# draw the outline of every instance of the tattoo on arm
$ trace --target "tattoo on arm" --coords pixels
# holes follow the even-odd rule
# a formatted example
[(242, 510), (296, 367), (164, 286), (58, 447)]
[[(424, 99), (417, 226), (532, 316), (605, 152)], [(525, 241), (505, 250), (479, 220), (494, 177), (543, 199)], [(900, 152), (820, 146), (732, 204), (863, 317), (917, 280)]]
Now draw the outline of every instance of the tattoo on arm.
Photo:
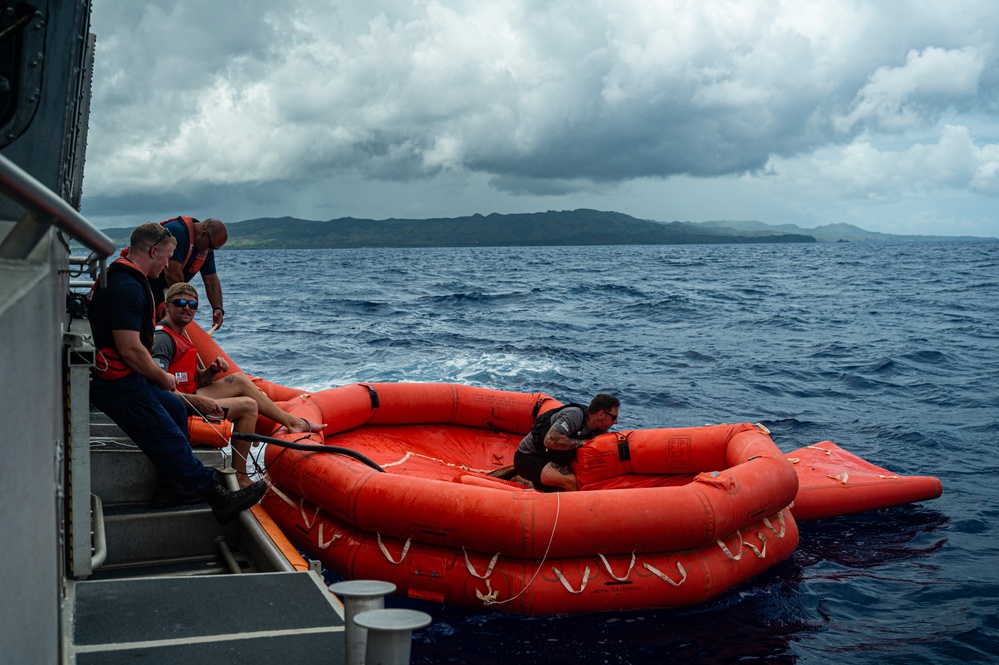
[(584, 445), (587, 441), (571, 438), (554, 428), (551, 428), (545, 438), (544, 443), (545, 447), (551, 450), (557, 450), (566, 451), (578, 449)]
[(560, 465), (553, 463), (551, 463), (552, 468), (556, 471), (561, 475), (566, 476), (572, 476), (573, 472), (569, 469)]

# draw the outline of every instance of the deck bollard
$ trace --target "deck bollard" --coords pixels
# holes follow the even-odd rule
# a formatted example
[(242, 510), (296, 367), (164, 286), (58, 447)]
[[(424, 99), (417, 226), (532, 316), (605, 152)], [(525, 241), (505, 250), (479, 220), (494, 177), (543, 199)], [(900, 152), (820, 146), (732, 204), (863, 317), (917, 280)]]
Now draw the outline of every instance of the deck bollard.
[(357, 625), (368, 630), (365, 665), (409, 665), (411, 651), (412, 631), (428, 626), (432, 620), (430, 615), (420, 611), (404, 609), (381, 609), (359, 613), (354, 618)]
[(343, 600), (345, 619), (346, 665), (364, 665), (367, 640), (367, 629), (355, 624), (354, 617), (361, 613), (384, 608), (384, 597), (395, 591), (396, 585), (388, 582), (371, 580), (353, 580), (335, 583), (329, 586), (329, 590)]

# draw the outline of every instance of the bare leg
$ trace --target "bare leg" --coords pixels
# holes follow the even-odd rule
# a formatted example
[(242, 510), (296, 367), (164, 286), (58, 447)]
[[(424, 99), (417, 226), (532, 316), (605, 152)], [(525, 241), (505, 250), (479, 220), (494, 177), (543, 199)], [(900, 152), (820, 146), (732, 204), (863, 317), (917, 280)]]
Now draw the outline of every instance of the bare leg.
[(558, 487), (565, 491), (578, 491), (577, 481), (575, 476), (571, 470), (553, 462), (549, 462), (543, 469), (540, 478), (543, 484), (554, 487)]
[(290, 415), (279, 407), (257, 387), (251, 381), (245, 374), (238, 372), (224, 377), (205, 387), (197, 389), (198, 394), (211, 397), (217, 400), (234, 397), (248, 397), (256, 401), (258, 413), (286, 428), (291, 432), (305, 432), (310, 430), (310, 424), (303, 419)]
[[(247, 433), (254, 433), (258, 412), (256, 402), (250, 397), (230, 397), (217, 399), (218, 404), (228, 410), (228, 418), (233, 421), (235, 431)], [(231, 443), (233, 451), (232, 467), (237, 473), (237, 479), (240, 487), (247, 487), (252, 484), (247, 471), (247, 460), (251, 444), (247, 441), (240, 439), (233, 439)]]

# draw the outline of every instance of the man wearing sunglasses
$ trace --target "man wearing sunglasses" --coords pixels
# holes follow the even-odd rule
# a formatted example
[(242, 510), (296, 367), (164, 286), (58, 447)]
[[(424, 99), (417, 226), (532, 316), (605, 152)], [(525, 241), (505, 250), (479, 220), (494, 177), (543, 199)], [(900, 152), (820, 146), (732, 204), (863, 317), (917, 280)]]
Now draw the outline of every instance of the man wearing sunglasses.
[(227, 242), (228, 234), (225, 224), (218, 219), (210, 218), (203, 221), (187, 216), (181, 216), (159, 223), (177, 239), (177, 245), (161, 278), (150, 280), (158, 306), (163, 301), (165, 290), (173, 284), (191, 281), (195, 275), (200, 273), (206, 292), (206, 297), (212, 308), (212, 325), (216, 328), (221, 327), (224, 317), (222, 289), (216, 270), (214, 251), (220, 248)]
[(225, 524), (258, 501), (267, 488), (262, 481), (244, 490), (233, 492), (217, 481), (214, 469), (207, 469), (195, 456), (188, 442), (186, 412), (183, 404), (172, 392), (176, 387), (176, 377), (157, 366), (150, 352), (154, 334), (154, 299), (147, 278), (161, 275), (177, 242), (166, 229), (154, 222), (138, 226), (131, 234), (129, 247), (107, 269), (107, 285), (101, 288), (98, 281), (90, 295), (88, 312), (93, 340), (98, 350), (90, 387), (91, 403), (110, 417), (150, 459), (156, 467), (161, 483), (179, 484), (195, 500), (202, 499), (208, 502), (219, 522)]
[(520, 443), (514, 457), (514, 465), (518, 475), (530, 481), (535, 489), (546, 492), (579, 490), (576, 479), (570, 464), (575, 460), (576, 450), (586, 444), (588, 440), (607, 431), (617, 422), (620, 402), (617, 398), (605, 393), (595, 395), (587, 408), (578, 403), (551, 410), (538, 416), (532, 429)]
[[(229, 367), (224, 358), (218, 357), (206, 366), (200, 363), (196, 350), (185, 332), (199, 308), (198, 291), (189, 283), (181, 282), (169, 287), (166, 293), (164, 317), (156, 329), (152, 350), (152, 356), (157, 365), (172, 374), (177, 380), (176, 391), (195, 411), (204, 416), (222, 416), (224, 408), (236, 431), (251, 433), (255, 431), (258, 415), (262, 415), (293, 432), (323, 431), (325, 424), (314, 424), (283, 411), (243, 373), (237, 372), (215, 379), (218, 375), (228, 371)], [(232, 467), (237, 473), (240, 486), (246, 487), (252, 485), (245, 467), (251, 444), (239, 438), (232, 441), (233, 453)]]

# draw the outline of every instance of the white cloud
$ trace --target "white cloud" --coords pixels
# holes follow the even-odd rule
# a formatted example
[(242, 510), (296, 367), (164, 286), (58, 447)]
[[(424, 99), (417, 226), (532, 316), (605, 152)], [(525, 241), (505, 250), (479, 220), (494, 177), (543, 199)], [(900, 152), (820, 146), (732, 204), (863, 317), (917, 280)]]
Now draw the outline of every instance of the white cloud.
[(778, 158), (771, 160), (763, 180), (777, 177), (781, 180), (784, 196), (822, 200), (859, 199), (883, 200), (924, 195), (945, 190), (967, 190), (988, 196), (999, 196), (999, 143), (977, 145), (966, 127), (946, 124), (941, 130), (938, 141), (932, 144), (915, 143), (902, 150), (880, 149), (870, 142), (861, 140), (845, 146), (824, 149), (806, 157), (786, 160)]
[(849, 114), (836, 120), (836, 127), (842, 131), (849, 131), (859, 123), (869, 123), (888, 131), (910, 130), (926, 121), (926, 106), (939, 108), (951, 103), (962, 102), (976, 95), (985, 64), (977, 49), (968, 47), (954, 51), (931, 47), (919, 52), (912, 50), (907, 54), (906, 63), (899, 67), (880, 67), (870, 78), (870, 82), (858, 92)]
[[(650, 183), (685, 176), (727, 179), (770, 171), (766, 183), (782, 181), (785, 192), (813, 179), (797, 170), (813, 168), (848, 196), (871, 200), (949, 187), (996, 196), (994, 103), (999, 76), (994, 45), (999, 23), (991, 1), (967, 1), (958, 12), (946, 3), (796, 0), (707, 0), (697, 3), (663, 0), (509, 0), (505, 3), (450, 0), (374, 0), (370, 3), (240, 2), (94, 0), (93, 25), (98, 44), (85, 196), (101, 202), (145, 196), (202, 196), (216, 188), (254, 187), (256, 195), (279, 182), (318, 192), (332, 179), (393, 183), (465, 176), (491, 185), (494, 202), (483, 201), (483, 213), (515, 205), (506, 198), (553, 197), (572, 205), (567, 193), (599, 195), (614, 210), (614, 190), (636, 178)], [(986, 124), (981, 146), (943, 131), (937, 144), (919, 137), (942, 124), (971, 127), (971, 116)], [(895, 169), (894, 159), (922, 166)], [(280, 214), (296, 214), (291, 200)]]

